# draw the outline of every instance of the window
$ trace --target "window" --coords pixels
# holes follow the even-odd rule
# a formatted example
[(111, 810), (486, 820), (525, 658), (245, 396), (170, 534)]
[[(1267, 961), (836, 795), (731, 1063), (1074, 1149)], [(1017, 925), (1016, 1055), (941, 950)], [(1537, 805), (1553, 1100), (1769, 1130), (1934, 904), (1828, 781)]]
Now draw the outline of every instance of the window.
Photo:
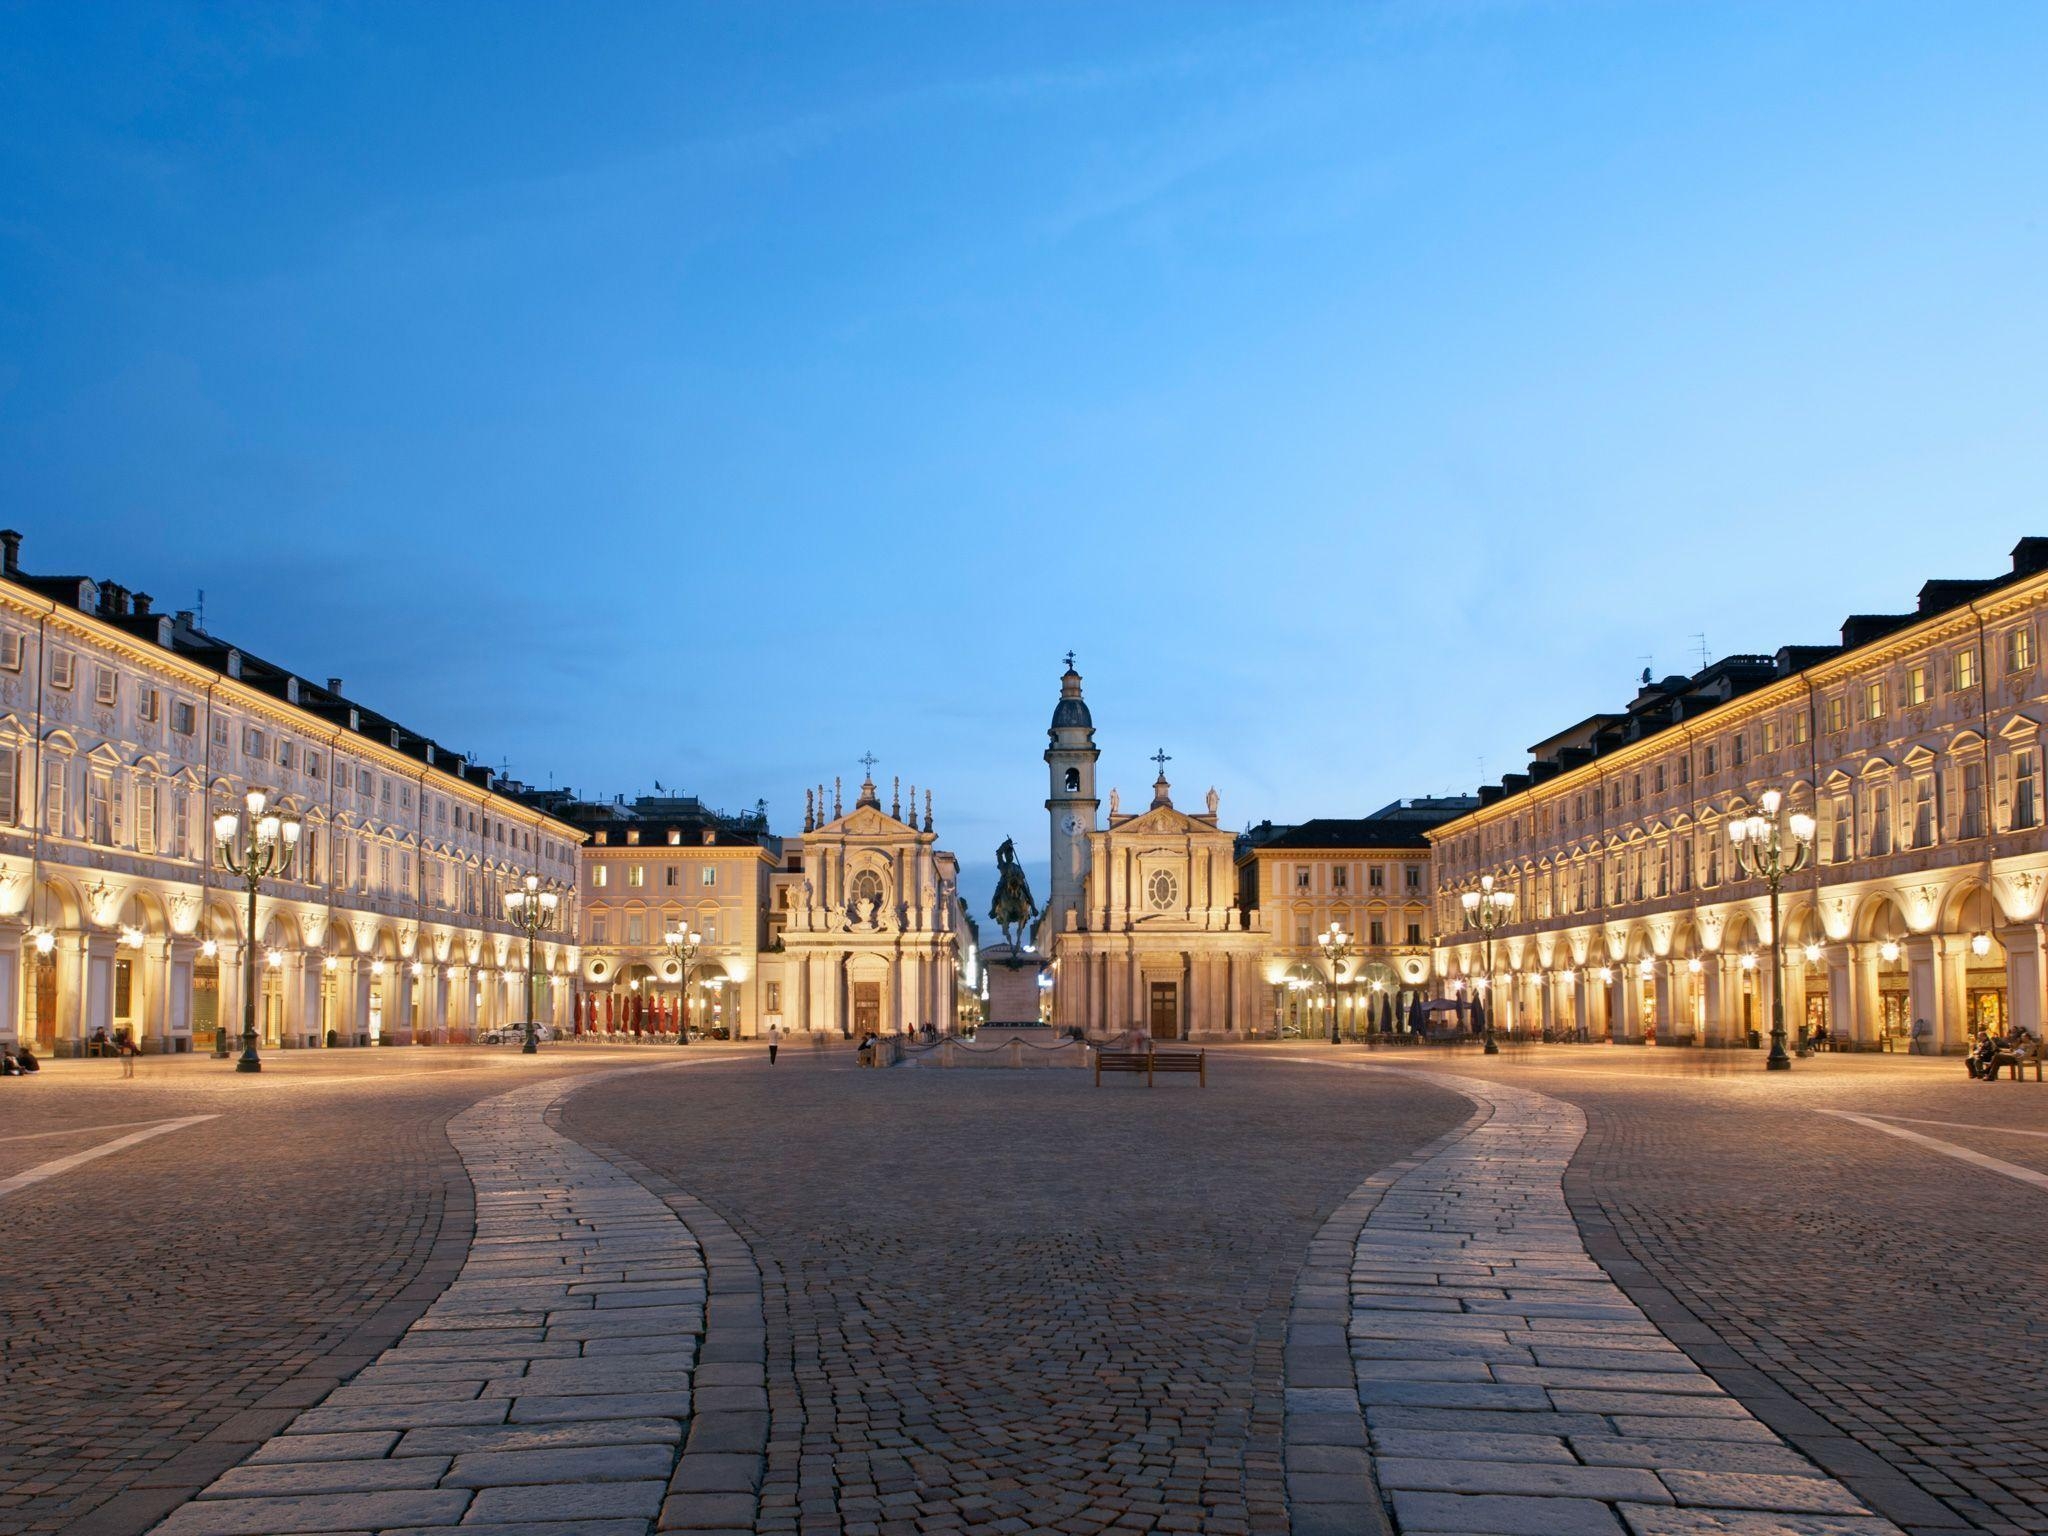
[(1882, 680), (1874, 680), (1864, 684), (1862, 692), (1863, 715), (1866, 720), (1880, 720), (1885, 713), (1884, 694), (1884, 686)]
[(1804, 710), (1794, 712), (1792, 719), (1792, 730), (1791, 739), (1794, 744), (1805, 744), (1809, 739), (1809, 716)]
[(1930, 847), (1934, 841), (1934, 822), (1935, 796), (1934, 779), (1932, 773), (1922, 773), (1914, 776), (1908, 788), (1910, 799), (1911, 846), (1916, 849)]
[(627, 883), (630, 888), (644, 888), (644, 866), (635, 864), (628, 867), (628, 878)]
[(1839, 733), (1847, 728), (1847, 701), (1845, 697), (1836, 696), (1827, 700), (1827, 716), (1828, 728), (1831, 733)]
[(20, 632), (8, 631), (0, 635), (0, 668), (18, 673), (23, 669), (25, 656), (25, 636)]
[(62, 770), (48, 774), (47, 778), (43, 825), (45, 830), (60, 835), (68, 835), (65, 819), (65, 779)]
[(175, 733), (187, 736), (194, 735), (196, 728), (196, 709), (190, 701), (178, 700), (173, 703), (171, 713), (171, 728)]
[(1869, 830), (1865, 841), (1868, 855), (1872, 857), (1883, 857), (1891, 852), (1891, 800), (1888, 786), (1872, 785), (1867, 794), (1868, 820)]
[(1740, 766), (1745, 762), (1746, 735), (1742, 733), (1736, 733), (1730, 740), (1730, 758), (1731, 766)]
[(1831, 801), (1831, 845), (1829, 861), (1833, 863), (1846, 863), (1852, 856), (1852, 803), (1849, 794), (1843, 793), (1834, 796)]
[(1296, 922), (1296, 945), (1305, 948), (1310, 942), (1309, 933), (1309, 923), (1304, 920)]
[(592, 869), (592, 885), (598, 888), (607, 887), (609, 870), (607, 865), (599, 864)]
[(1703, 748), (1702, 759), (1702, 774), (1710, 777), (1718, 772), (1717, 745), (1709, 744)]
[(1658, 764), (1653, 768), (1652, 779), (1652, 791), (1656, 794), (1661, 794), (1665, 792), (1667, 785), (1667, 773), (1664, 765)]
[(50, 667), (50, 682), (53, 687), (68, 690), (75, 685), (76, 658), (71, 652), (59, 649), (52, 652)]
[(0, 824), (15, 825), (19, 820), (19, 780), (20, 752), (12, 744), (0, 747)]
[(189, 795), (185, 788), (175, 785), (171, 792), (168, 831), (165, 851), (174, 857), (181, 858), (188, 856)]
[(1777, 751), (1779, 746), (1779, 735), (1778, 722), (1774, 719), (1763, 721), (1760, 728), (1760, 748), (1766, 755)]
[(1368, 884), (1370, 889), (1377, 890), (1383, 889), (1385, 885), (1385, 871), (1383, 867), (1376, 865), (1368, 867)]
[(600, 910), (591, 914), (591, 938), (593, 944), (601, 946), (608, 943), (608, 913)]
[(1312, 872), (1309, 866), (1304, 865), (1295, 867), (1295, 890), (1305, 892), (1312, 888)]
[(1689, 756), (1678, 759), (1676, 765), (1677, 771), (1676, 780), (1681, 787), (1690, 783), (1691, 765)]
[(135, 848), (140, 853), (154, 855), (157, 851), (157, 817), (158, 787), (153, 783), (140, 783), (136, 789)]
[(153, 723), (161, 719), (161, 695), (158, 689), (151, 687), (143, 690), (139, 704), (139, 716), (142, 721)]
[(1381, 946), (1385, 944), (1385, 925), (1384, 920), (1376, 918), (1370, 920), (1368, 926), (1368, 943), (1374, 946)]
[(283, 768), (289, 771), (293, 762), (293, 748), (291, 743), (284, 741), (279, 741), (277, 749), (277, 763)]
[(1974, 646), (1960, 648), (1954, 655), (1953, 672), (1954, 689), (1961, 692), (1977, 685), (1977, 654)]
[(2011, 827), (2016, 830), (2030, 829), (2037, 825), (2036, 752), (2030, 747), (2016, 750), (2011, 754), (2012, 772)]
[(112, 785), (109, 776), (103, 773), (89, 772), (86, 779), (87, 795), (87, 836), (91, 841), (105, 845), (113, 843)]
[(242, 750), (244, 755), (263, 759), (267, 753), (267, 744), (265, 732), (252, 727), (244, 727), (242, 739)]
[(1631, 799), (1633, 803), (1640, 803), (1643, 798), (1643, 778), (1639, 771), (1632, 776)]
[(1410, 865), (1404, 867), (1404, 889), (1409, 892), (1418, 892), (1421, 888), (1421, 870), (1419, 866)]
[(1338, 892), (1346, 892), (1349, 888), (1348, 878), (1349, 870), (1347, 866), (1338, 865), (1333, 867), (1331, 871), (1331, 880), (1332, 890)]
[(303, 759), (303, 771), (307, 777), (317, 779), (322, 776), (322, 760), (317, 753), (308, 752)]
[(1969, 762), (1962, 766), (1963, 797), (1958, 835), (1966, 839), (1982, 836), (1985, 830), (1983, 813), (1984, 801), (1983, 766), (1981, 762)]
[(1172, 870), (1155, 870), (1147, 879), (1145, 887), (1148, 905), (1155, 911), (1168, 911), (1177, 903), (1179, 893), (1178, 880)]
[(356, 789), (358, 794), (366, 797), (371, 795), (373, 791), (373, 776), (367, 768), (358, 768), (356, 778)]
[(1916, 706), (1924, 704), (1927, 700), (1928, 694), (1926, 669), (1924, 665), (1917, 664), (1907, 669), (1904, 686), (1904, 703), (1908, 706)]
[(2011, 672), (2025, 670), (2033, 665), (2032, 627), (2024, 624), (2008, 633), (2007, 640), (2007, 670)]
[(679, 870), (674, 864), (664, 867), (664, 884), (668, 887), (672, 888), (677, 886), (679, 882)]
[(780, 1013), (781, 1007), (780, 982), (770, 981), (765, 985), (765, 1010), (770, 1013)]
[(96, 705), (113, 706), (118, 700), (118, 676), (113, 668), (105, 666), (96, 666), (94, 670), (94, 693)]
[(717, 885), (717, 869), (715, 865), (707, 864), (700, 869), (700, 886), (705, 889), (715, 889)]
[(635, 946), (645, 943), (645, 919), (643, 914), (636, 912), (628, 912), (626, 919), (626, 928), (625, 941), (628, 946)]
[(1077, 793), (1080, 788), (1080, 775), (1077, 767), (1069, 767), (1065, 770), (1064, 779), (1064, 790), (1069, 793)]

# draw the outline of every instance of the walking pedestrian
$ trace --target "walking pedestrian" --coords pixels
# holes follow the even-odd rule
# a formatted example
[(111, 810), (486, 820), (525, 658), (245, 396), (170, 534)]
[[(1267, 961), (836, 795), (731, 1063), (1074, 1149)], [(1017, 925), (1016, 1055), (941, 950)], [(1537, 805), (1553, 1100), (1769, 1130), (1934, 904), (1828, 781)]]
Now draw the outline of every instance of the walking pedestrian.
[(131, 1080), (136, 1074), (136, 1058), (139, 1054), (139, 1046), (129, 1031), (125, 1028), (121, 1031), (117, 1046), (122, 1067), (122, 1078)]
[(767, 1034), (768, 1054), (771, 1066), (775, 1064), (783, 1036), (783, 1030), (779, 1023), (770, 1024)]

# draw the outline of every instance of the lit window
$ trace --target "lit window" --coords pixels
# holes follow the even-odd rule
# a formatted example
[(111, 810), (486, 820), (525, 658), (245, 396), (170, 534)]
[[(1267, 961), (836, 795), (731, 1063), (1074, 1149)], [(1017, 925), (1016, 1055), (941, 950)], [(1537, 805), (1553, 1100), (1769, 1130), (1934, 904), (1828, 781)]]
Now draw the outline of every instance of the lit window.
[(609, 867), (603, 864), (597, 864), (592, 871), (592, 882), (595, 887), (602, 888), (608, 886)]
[(2032, 634), (2030, 626), (2022, 626), (2010, 632), (2007, 638), (2007, 671), (2017, 671), (2026, 669), (2032, 666)]
[(1884, 712), (1884, 689), (1882, 680), (1865, 683), (1863, 691), (1863, 706), (1864, 718), (1870, 720), (1882, 719)]
[(1905, 690), (1904, 703), (1909, 706), (1917, 706), (1925, 703), (1928, 695), (1926, 669), (1924, 665), (1914, 665), (1907, 670), (1905, 681)]
[(1178, 881), (1173, 872), (1161, 869), (1154, 872), (1146, 882), (1147, 903), (1154, 911), (1168, 911), (1176, 904), (1179, 893)]
[(1773, 719), (1764, 721), (1761, 726), (1761, 750), (1767, 754), (1774, 752), (1779, 748), (1779, 733), (1777, 720)]
[(639, 888), (644, 887), (644, 866), (636, 864), (628, 867), (628, 886), (632, 888)]
[(715, 888), (717, 884), (717, 866), (708, 864), (702, 867), (700, 874), (700, 886), (707, 889)]
[(1974, 647), (1965, 647), (1955, 652), (1953, 673), (1955, 689), (1960, 691), (1974, 687), (1977, 681), (1976, 674), (1976, 652)]
[(1848, 708), (1846, 697), (1837, 696), (1829, 699), (1827, 708), (1828, 726), (1831, 733), (1837, 733), (1846, 729)]

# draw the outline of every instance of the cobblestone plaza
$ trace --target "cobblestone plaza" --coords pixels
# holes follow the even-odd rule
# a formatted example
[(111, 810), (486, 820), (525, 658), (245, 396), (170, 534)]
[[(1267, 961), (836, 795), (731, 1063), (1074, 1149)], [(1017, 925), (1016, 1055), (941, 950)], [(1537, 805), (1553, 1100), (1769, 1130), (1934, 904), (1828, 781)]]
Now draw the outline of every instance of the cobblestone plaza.
[(2047, 1267), (2048, 1132), (2036, 1083), (1970, 1083), (1952, 1060), (1842, 1055), (1766, 1075), (1759, 1054), (1620, 1047), (1379, 1048), (1296, 1043), (1212, 1049), (1208, 1078), (1091, 1084), (1088, 1073), (856, 1068), (851, 1049), (722, 1047), (304, 1053), (242, 1078), (206, 1060), (69, 1061), (9, 1082), (0, 1158), (0, 1531), (116, 1536), (445, 1530), (608, 1536), (661, 1530), (886, 1533), (1028, 1531), (1867, 1534), (2048, 1531), (2048, 1378), (2033, 1292)]

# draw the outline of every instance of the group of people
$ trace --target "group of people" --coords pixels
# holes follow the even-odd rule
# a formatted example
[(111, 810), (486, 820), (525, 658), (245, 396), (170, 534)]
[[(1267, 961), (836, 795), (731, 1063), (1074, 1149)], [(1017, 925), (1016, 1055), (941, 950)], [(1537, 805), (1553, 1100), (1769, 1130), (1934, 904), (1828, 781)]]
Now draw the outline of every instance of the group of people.
[(19, 1045), (0, 1045), (0, 1076), (22, 1076), (40, 1071), (40, 1062), (29, 1045), (24, 1043)]
[(2002, 1069), (2009, 1068), (2016, 1079), (2024, 1063), (2040, 1061), (2042, 1045), (2039, 1037), (2022, 1026), (2013, 1025), (2003, 1034), (1981, 1029), (1973, 1031), (1969, 1050), (1964, 1061), (1970, 1078), (1988, 1081), (1997, 1080)]

